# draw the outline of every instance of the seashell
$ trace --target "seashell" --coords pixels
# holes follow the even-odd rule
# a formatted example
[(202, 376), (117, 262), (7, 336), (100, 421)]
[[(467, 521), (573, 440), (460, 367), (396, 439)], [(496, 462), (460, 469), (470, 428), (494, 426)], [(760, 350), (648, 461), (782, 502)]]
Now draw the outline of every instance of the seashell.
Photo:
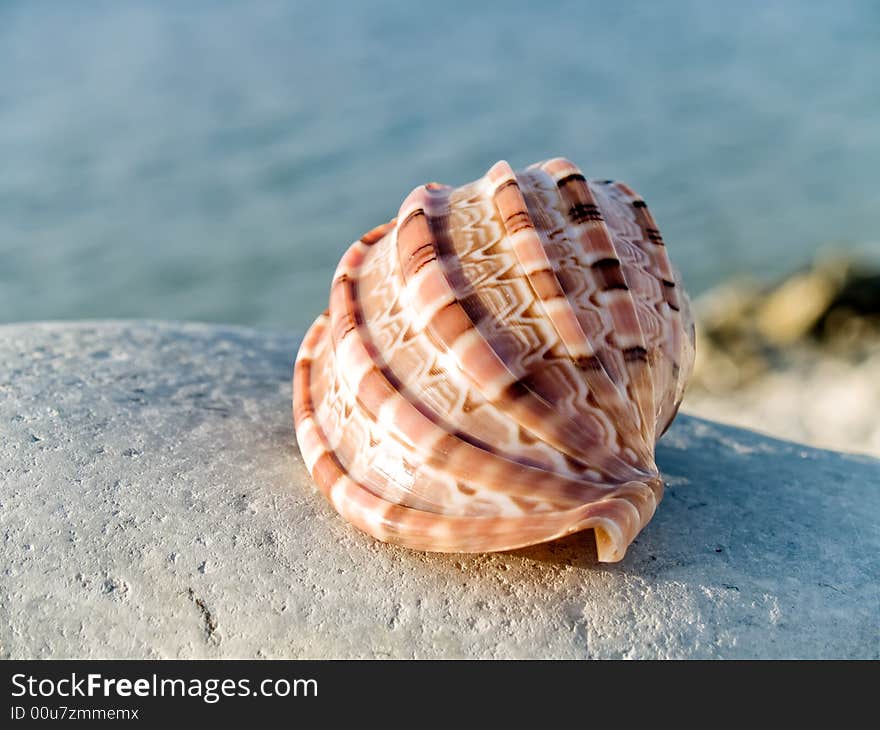
[(569, 160), (553, 159), (515, 173), (505, 161), (495, 164), (483, 178), (458, 188), (432, 183), (415, 189), (402, 204), (397, 218), (368, 232), (345, 252), (333, 279), (328, 310), (314, 321), (299, 351), (294, 372), (294, 419), (302, 456), (316, 483), (343, 518), (378, 539), (419, 550), (450, 552), (501, 551), (551, 540), (579, 530), (594, 528), (599, 561), (616, 562), (652, 516), (665, 488), (654, 460), (654, 446), (675, 415), (693, 364), (694, 330), (687, 299), (659, 231), (644, 201), (623, 182), (589, 181)]

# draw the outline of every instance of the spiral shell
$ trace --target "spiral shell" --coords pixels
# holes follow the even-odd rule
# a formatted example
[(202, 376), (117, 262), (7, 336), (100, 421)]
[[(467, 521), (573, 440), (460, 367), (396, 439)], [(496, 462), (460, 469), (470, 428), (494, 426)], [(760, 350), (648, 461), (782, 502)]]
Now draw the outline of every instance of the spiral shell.
[(600, 561), (617, 561), (652, 516), (664, 489), (654, 458), (654, 444), (676, 414), (693, 362), (693, 325), (686, 296), (646, 203), (622, 182), (588, 180), (566, 159), (552, 159), (515, 173), (506, 162), (499, 162), (481, 179), (456, 189), (434, 183), (419, 187), (406, 198), (396, 218), (353, 243), (339, 263), (331, 288), (329, 308), (310, 328), (298, 353), (294, 376), (294, 419), (302, 456), (315, 481), (342, 517), (376, 538), (420, 550), (448, 552), (501, 551), (550, 540), (593, 527)]

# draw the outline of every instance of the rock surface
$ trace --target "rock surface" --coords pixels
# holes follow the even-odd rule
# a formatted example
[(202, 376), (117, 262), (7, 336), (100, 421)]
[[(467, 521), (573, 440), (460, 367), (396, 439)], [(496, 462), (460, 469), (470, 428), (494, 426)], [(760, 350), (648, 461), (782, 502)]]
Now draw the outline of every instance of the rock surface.
[(863, 255), (819, 256), (811, 266), (774, 283), (763, 284), (753, 281), (731, 281), (699, 296), (694, 303), (697, 338), (695, 371), (683, 405), (687, 412), (818, 447), (880, 456), (880, 347), (880, 260), (865, 251)]
[(789, 350), (784, 365), (736, 388), (713, 391), (696, 385), (688, 391), (682, 408), (693, 415), (760, 431), (776, 437), (789, 439), (819, 447), (880, 456), (880, 341), (869, 348), (857, 359), (839, 356), (806, 348)]
[(287, 335), (189, 324), (108, 322), (0, 326), (0, 656), (16, 658), (107, 657), (628, 657), (880, 657), (880, 461), (802, 447), (688, 417), (680, 417), (658, 448), (658, 463), (668, 479), (668, 491), (656, 515), (619, 565), (597, 565), (591, 534), (577, 535), (555, 544), (495, 555), (428, 555), (379, 544), (343, 523), (313, 488), (296, 449), (290, 414), (290, 377), (297, 340)]

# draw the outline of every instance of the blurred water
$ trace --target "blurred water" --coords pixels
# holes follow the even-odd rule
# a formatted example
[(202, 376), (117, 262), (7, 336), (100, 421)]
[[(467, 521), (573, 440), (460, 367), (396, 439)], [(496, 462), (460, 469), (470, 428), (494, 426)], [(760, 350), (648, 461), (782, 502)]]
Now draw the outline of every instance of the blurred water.
[(802, 263), (826, 242), (875, 243), (880, 194), (880, 5), (870, 0), (811, 4), (797, 1), (741, 3), (680, 2), (570, 3), (335, 3), (326, 1), (292, 3), (69, 3), (5, 2), (0, 5), (0, 320), (133, 316), (210, 320), (302, 329), (323, 307), (333, 267), (350, 239), (392, 216), (410, 188), (432, 179), (458, 184), (476, 178), (501, 157), (517, 166), (560, 154), (576, 160), (590, 176), (624, 179), (648, 199), (690, 289), (696, 291), (737, 272), (772, 274)]

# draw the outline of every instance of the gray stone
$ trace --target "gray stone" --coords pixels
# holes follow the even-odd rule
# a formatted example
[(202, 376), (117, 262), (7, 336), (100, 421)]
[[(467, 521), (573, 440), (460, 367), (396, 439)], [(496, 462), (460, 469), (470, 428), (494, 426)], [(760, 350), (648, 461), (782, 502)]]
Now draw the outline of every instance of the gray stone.
[(21, 324), (0, 329), (0, 656), (18, 658), (89, 657), (879, 657), (880, 462), (801, 446), (682, 416), (659, 446), (658, 460), (670, 486), (657, 514), (619, 565), (598, 565), (589, 532), (550, 545), (493, 555), (430, 555), (379, 544), (345, 524), (313, 488), (294, 444), (289, 384), (297, 340), (289, 335), (189, 324), (109, 322), (73, 324)]

